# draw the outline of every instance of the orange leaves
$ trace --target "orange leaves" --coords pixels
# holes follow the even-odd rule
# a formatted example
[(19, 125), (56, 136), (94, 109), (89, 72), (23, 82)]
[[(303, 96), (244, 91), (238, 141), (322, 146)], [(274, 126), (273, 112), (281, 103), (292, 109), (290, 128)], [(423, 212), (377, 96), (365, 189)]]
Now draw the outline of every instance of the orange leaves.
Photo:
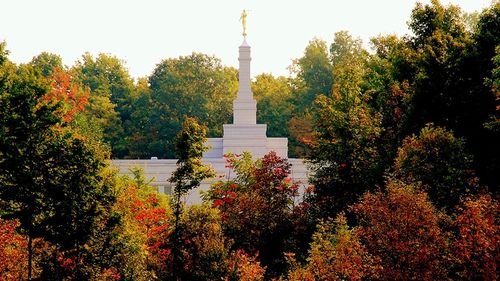
[(27, 239), (16, 232), (19, 222), (11, 220), (9, 221), (0, 219), (0, 281), (9, 280), (18, 280), (26, 278), (27, 256), (28, 256), (27, 249)]
[(458, 227), (459, 235), (454, 243), (453, 252), (459, 263), (463, 269), (460, 273), (462, 278), (473, 279), (480, 277), (485, 280), (493, 280), (497, 278), (496, 274), (500, 260), (500, 227), (498, 223), (500, 208), (499, 203), (492, 199), (490, 195), (482, 195), (475, 198), (469, 198), (464, 201), (456, 220), (456, 226)]
[(158, 195), (154, 193), (150, 193), (146, 196), (141, 196), (137, 188), (133, 186), (129, 186), (124, 195), (120, 200), (119, 205), (126, 213), (129, 213), (130, 217), (136, 224), (141, 233), (146, 236), (145, 247), (147, 249), (148, 261), (152, 266), (162, 270), (166, 267), (167, 260), (170, 256), (171, 251), (166, 245), (170, 232), (168, 223), (169, 221), (166, 209), (159, 204)]
[(374, 194), (366, 193), (362, 198), (361, 202), (354, 205), (352, 209), (357, 215), (360, 226), (359, 235), (369, 252), (381, 260), (382, 270), (380, 274), (384, 280), (408, 280), (416, 278), (435, 279), (442, 279), (446, 276), (447, 270), (444, 264), (447, 247), (446, 235), (440, 228), (440, 215), (428, 200), (425, 193), (416, 191), (410, 186), (406, 186), (399, 182), (387, 182), (387, 193), (380, 191)]
[[(257, 260), (257, 256), (251, 256), (247, 254), (241, 250), (237, 250), (233, 255), (230, 262), (229, 266), (229, 270), (236, 273), (238, 280), (243, 281), (257, 281), (264, 280), (265, 267), (263, 268)], [(226, 276), (226, 280), (230, 280), (227, 278)]]
[(70, 74), (60, 68), (56, 68), (50, 78), (50, 81), (52, 90), (46, 94), (42, 99), (46, 102), (61, 103), (62, 105), (60, 109), (56, 114), (60, 115), (64, 122), (68, 123), (72, 121), (75, 116), (80, 112), (83, 111), (88, 103), (89, 96), (90, 94), (88, 90), (82, 90), (79, 85), (75, 84)]

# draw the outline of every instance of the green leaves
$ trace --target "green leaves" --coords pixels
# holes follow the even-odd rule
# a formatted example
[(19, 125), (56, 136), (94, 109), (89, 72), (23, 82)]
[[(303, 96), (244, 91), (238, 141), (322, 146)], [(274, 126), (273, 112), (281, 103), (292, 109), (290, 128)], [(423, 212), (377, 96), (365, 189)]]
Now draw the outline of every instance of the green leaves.
[(201, 161), (203, 154), (207, 149), (204, 145), (206, 141), (206, 129), (202, 126), (193, 118), (187, 118), (183, 124), (183, 128), (176, 137), (176, 155), (178, 159), (177, 164), (177, 168), (172, 175), (169, 181), (174, 184), (176, 193), (183, 194), (195, 187), (199, 186), (202, 180), (216, 176), (212, 168), (204, 165)]
[(436, 127), (429, 123), (425, 128), (423, 128), (418, 136), (407, 137), (398, 151), (394, 166), (394, 176), (407, 183), (419, 184), (423, 186), (423, 190), (427, 192), (433, 203), (438, 207), (445, 207), (451, 211), (459, 201), (460, 197), (475, 192), (477, 187), (477, 180), (472, 169), (472, 156), (465, 152), (465, 140), (454, 137), (453, 133), (440, 127)]
[(0, 199), (5, 207), (2, 212), (2, 216), (19, 219), (20, 228), (29, 238), (29, 269), (28, 278), (31, 278), (32, 242), (34, 238), (42, 238), (56, 246), (54, 250), (79, 251), (90, 238), (103, 209), (114, 199), (107, 185), (102, 184), (100, 175), (104, 166), (103, 159), (99, 158), (98, 153), (93, 146), (77, 136), (57, 112), (61, 105), (61, 102), (47, 102), (45, 98), (49, 90), (46, 80), (35, 75), (30, 66), (22, 66), (16, 75), (0, 77), (0, 96), (0, 128)]

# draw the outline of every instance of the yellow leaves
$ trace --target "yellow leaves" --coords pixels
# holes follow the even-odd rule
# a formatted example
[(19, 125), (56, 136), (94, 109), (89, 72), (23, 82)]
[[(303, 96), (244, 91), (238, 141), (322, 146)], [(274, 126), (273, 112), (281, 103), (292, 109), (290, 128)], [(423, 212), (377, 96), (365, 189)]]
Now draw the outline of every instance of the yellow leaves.
[(368, 253), (366, 249), (360, 242), (356, 229), (350, 229), (347, 225), (345, 215), (341, 214), (334, 220), (323, 221), (317, 226), (317, 230), (313, 236), (313, 241), (309, 252), (308, 263), (304, 268), (297, 265), (293, 256), (289, 256), (287, 259), (292, 268), (288, 276), (288, 280), (361, 280), (364, 278), (374, 277), (376, 265), (374, 260)]
[[(257, 261), (257, 256), (251, 256), (241, 250), (237, 250), (231, 257), (231, 261), (229, 266), (229, 270), (236, 273), (238, 280), (243, 281), (260, 281), (264, 280), (265, 267), (261, 267), (260, 262)], [(226, 281), (229, 281), (228, 277), (226, 277)]]

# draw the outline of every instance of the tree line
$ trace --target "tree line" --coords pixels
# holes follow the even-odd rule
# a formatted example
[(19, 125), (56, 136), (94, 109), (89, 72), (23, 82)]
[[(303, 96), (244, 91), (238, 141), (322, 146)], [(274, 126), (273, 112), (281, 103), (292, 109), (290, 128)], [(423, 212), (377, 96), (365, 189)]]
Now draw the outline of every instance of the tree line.
[[(298, 184), (291, 179), (289, 163), (272, 152), (257, 160), (247, 153), (225, 155), (228, 167), (234, 170), (234, 178), (221, 178), (203, 195), (204, 205), (184, 206), (181, 197), (204, 178), (214, 174), (200, 162), (206, 136), (220, 136), (223, 123), (231, 123), (231, 105), (237, 90), (237, 69), (223, 66), (217, 58), (197, 53), (160, 62), (149, 77), (133, 81), (120, 59), (103, 53), (95, 58), (86, 53), (73, 67), (64, 67), (59, 56), (44, 52), (26, 64), (17, 65), (9, 61), (5, 43), (0, 44), (0, 280), (422, 280), (496, 280), (500, 253), (499, 242), (500, 129), (500, 3), (495, 2), (479, 14), (464, 14), (457, 6), (445, 6), (435, 0), (428, 4), (416, 4), (408, 24), (412, 33), (405, 36), (379, 36), (371, 40), (372, 51), (365, 50), (361, 41), (345, 31), (336, 32), (330, 45), (318, 38), (310, 41), (301, 57), (293, 61), (290, 77), (275, 77), (266, 73), (256, 76), (251, 86), (258, 103), (258, 122), (268, 124), (268, 135), (290, 137), (290, 156), (304, 157), (312, 173), (309, 186), (299, 201)], [(172, 197), (156, 193), (139, 169), (133, 171), (133, 177), (120, 176), (107, 165), (110, 158), (147, 158), (151, 156), (178, 158), (178, 168), (170, 180), (176, 188)]]

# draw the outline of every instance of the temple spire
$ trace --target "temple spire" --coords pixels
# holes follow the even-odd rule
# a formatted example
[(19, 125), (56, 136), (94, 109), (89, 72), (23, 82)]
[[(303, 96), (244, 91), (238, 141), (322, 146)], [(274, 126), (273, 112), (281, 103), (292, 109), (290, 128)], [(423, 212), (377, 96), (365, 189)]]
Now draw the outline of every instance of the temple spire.
[(253, 94), (251, 90), (251, 70), (250, 66), (251, 60), (251, 48), (246, 41), (245, 38), (243, 42), (239, 48), (239, 84), (237, 96), (233, 103), (233, 118), (234, 116), (233, 124), (256, 124), (256, 102), (253, 97)]

